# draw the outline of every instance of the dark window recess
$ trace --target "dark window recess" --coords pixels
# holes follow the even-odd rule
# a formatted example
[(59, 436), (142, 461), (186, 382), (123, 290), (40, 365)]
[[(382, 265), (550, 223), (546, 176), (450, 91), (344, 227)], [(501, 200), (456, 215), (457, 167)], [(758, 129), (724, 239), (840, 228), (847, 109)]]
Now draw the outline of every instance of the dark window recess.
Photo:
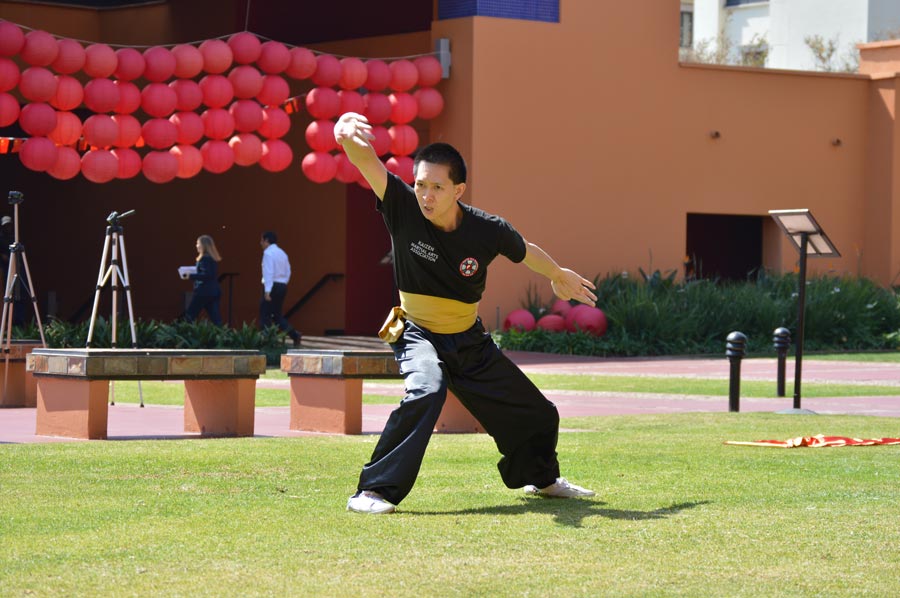
[(739, 281), (755, 278), (762, 265), (763, 217), (752, 216), (719, 215), (703, 214), (687, 214), (687, 244), (684, 271), (685, 279), (697, 278)]

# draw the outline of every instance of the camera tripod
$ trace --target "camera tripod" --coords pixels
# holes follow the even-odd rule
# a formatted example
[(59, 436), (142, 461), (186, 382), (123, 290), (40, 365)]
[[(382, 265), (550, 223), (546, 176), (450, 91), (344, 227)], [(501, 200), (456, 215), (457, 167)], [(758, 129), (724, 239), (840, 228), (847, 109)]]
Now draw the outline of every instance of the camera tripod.
[[(24, 195), (17, 191), (10, 191), (8, 197), (9, 204), (13, 206), (14, 241), (9, 247), (10, 252), (2, 313), (0, 317), (0, 340), (4, 357), (4, 368), (3, 391), (4, 397), (7, 390), (11, 338), (15, 311), (14, 307), (16, 292), (19, 286), (25, 292), (33, 305), (35, 317), (43, 347), (47, 347), (27, 258), (24, 247), (19, 240), (19, 206), (24, 200)], [(20, 259), (25, 273), (24, 282), (19, 274), (19, 265)]]
[[(86, 344), (89, 349), (92, 345), (101, 291), (108, 279), (111, 283), (112, 295), (111, 325), (111, 348), (115, 349), (117, 345), (117, 329), (119, 280), (121, 279), (125, 295), (129, 319), (132, 347), (137, 349), (137, 341), (131, 291), (130, 286), (123, 228), (118, 220), (134, 214), (134, 209), (120, 214), (114, 210), (107, 218), (106, 234), (103, 248)], [(140, 400), (140, 407), (144, 407), (141, 385), (139, 380), (138, 385)], [(114, 383), (111, 382), (111, 404), (115, 404)], [(119, 265), (119, 255), (121, 251), (121, 269)]]

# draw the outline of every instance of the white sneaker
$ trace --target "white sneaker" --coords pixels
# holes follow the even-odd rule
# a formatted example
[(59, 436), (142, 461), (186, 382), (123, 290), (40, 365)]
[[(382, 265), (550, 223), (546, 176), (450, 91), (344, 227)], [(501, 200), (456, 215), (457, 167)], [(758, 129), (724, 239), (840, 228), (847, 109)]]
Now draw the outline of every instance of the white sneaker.
[(383, 514), (395, 512), (395, 505), (384, 499), (379, 493), (371, 491), (362, 491), (349, 498), (347, 504), (347, 510), (360, 513), (373, 514)]
[(538, 488), (533, 485), (526, 485), (523, 490), (526, 494), (562, 498), (577, 498), (595, 496), (594, 492), (590, 490), (571, 483), (564, 478), (560, 477), (552, 484), (544, 488)]

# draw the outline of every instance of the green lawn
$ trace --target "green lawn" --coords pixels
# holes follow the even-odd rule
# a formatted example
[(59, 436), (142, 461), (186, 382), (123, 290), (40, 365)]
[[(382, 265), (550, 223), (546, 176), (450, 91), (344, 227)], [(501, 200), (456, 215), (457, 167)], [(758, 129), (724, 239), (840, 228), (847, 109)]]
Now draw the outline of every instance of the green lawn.
[(439, 596), (897, 596), (899, 591), (900, 446), (853, 448), (789, 449), (726, 446), (722, 442), (823, 434), (869, 437), (900, 436), (896, 420), (889, 418), (720, 413), (568, 419), (564, 426), (583, 430), (561, 434), (559, 448), (564, 475), (599, 492), (593, 500), (536, 499), (503, 487), (495, 468), (496, 450), (485, 435), (435, 435), (415, 489), (394, 516), (366, 516), (345, 512), (345, 502), (377, 437), (363, 436), (61, 443), (0, 446), (0, 594), (48, 596)]

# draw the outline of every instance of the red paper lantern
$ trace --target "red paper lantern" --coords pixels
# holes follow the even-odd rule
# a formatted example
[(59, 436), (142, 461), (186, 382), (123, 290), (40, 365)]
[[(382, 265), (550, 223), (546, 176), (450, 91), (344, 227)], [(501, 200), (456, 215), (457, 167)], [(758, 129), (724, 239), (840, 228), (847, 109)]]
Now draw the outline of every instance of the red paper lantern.
[(391, 114), (391, 105), (390, 101), (386, 95), (379, 93), (369, 93), (364, 96), (365, 104), (365, 115), (369, 121), (369, 123), (374, 125), (383, 123), (387, 121)]
[(514, 328), (523, 331), (530, 331), (534, 329), (536, 323), (533, 315), (528, 310), (522, 309), (517, 309), (508, 314), (503, 323), (503, 330), (507, 331)]
[(261, 91), (263, 82), (262, 76), (257, 69), (251, 66), (244, 65), (233, 68), (228, 75), (228, 79), (232, 85), (235, 97), (243, 99), (253, 98)]
[(143, 157), (142, 171), (144, 175), (149, 181), (160, 184), (172, 181), (177, 175), (179, 166), (177, 157), (166, 151), (151, 151)]
[(109, 151), (100, 149), (89, 151), (82, 156), (81, 165), (81, 171), (84, 177), (88, 180), (95, 183), (106, 183), (117, 177), (119, 169), (118, 161), (115, 155)]
[(18, 54), (23, 48), (25, 41), (25, 36), (21, 29), (16, 25), (7, 21), (0, 20), (0, 56), (12, 56)]
[(285, 170), (291, 164), (293, 157), (293, 153), (289, 145), (281, 139), (268, 139), (262, 142), (262, 152), (259, 161), (260, 166), (265, 170), (269, 172), (279, 172)]
[(175, 124), (164, 118), (154, 118), (145, 122), (142, 127), (142, 136), (147, 145), (155, 149), (168, 149), (176, 143), (178, 135), (178, 130)]
[(571, 309), (565, 317), (566, 329), (572, 332), (580, 330), (585, 331), (595, 336), (603, 336), (607, 330), (608, 324), (605, 314), (600, 309), (583, 304), (579, 304)]
[(411, 154), (418, 146), (419, 141), (418, 134), (414, 128), (409, 125), (395, 125), (389, 128), (389, 132), (391, 139), (391, 153), (397, 156), (401, 156)]
[(113, 111), (119, 114), (129, 114), (135, 112), (141, 105), (142, 98), (140, 89), (134, 83), (126, 81), (116, 81), (115, 84), (119, 92), (119, 100)]
[(413, 94), (418, 106), (418, 117), (426, 120), (434, 118), (442, 112), (444, 105), (444, 101), (442, 95), (436, 89), (430, 88), (420, 88)]
[(234, 97), (234, 92), (232, 84), (229, 79), (221, 75), (214, 74), (203, 77), (199, 84), (203, 94), (203, 103), (210, 108), (220, 108), (230, 103)]
[(58, 121), (56, 112), (49, 104), (43, 103), (30, 103), (22, 107), (19, 119), (19, 126), (29, 135), (37, 137), (43, 137), (47, 136), (56, 128)]
[(58, 149), (52, 141), (45, 137), (32, 137), (25, 140), (19, 151), (19, 156), (23, 165), (30, 170), (38, 172), (42, 172), (46, 171), (54, 166), (57, 160), (58, 154)]
[(356, 166), (352, 164), (348, 157), (343, 153), (339, 153), (335, 155), (335, 160), (337, 167), (335, 177), (339, 182), (347, 184), (357, 182), (362, 175)]
[(262, 45), (260, 41), (254, 34), (245, 31), (231, 35), (227, 42), (232, 51), (233, 56), (233, 60), (239, 64), (248, 64), (254, 62), (260, 57)]
[(249, 166), (258, 162), (262, 154), (262, 142), (259, 137), (251, 133), (242, 133), (232, 137), (228, 143), (234, 153), (234, 158), (235, 164), (242, 166)]
[(391, 106), (391, 113), (390, 120), (396, 124), (405, 124), (410, 122), (415, 119), (418, 111), (418, 105), (415, 98), (411, 94), (403, 92), (390, 93), (389, 99)]
[(261, 45), (261, 53), (256, 63), (264, 73), (271, 74), (277, 74), (282, 72), (291, 64), (291, 56), (290, 52), (284, 44), (276, 41), (267, 41)]
[(354, 90), (361, 87), (365, 84), (368, 74), (365, 63), (358, 58), (352, 57), (347, 57), (340, 60), (341, 66), (341, 76), (338, 82), (339, 86), (345, 90)]
[(0, 57), (0, 92), (5, 92), (13, 89), (18, 85), (20, 78), (20, 70), (13, 60), (4, 57)]
[(393, 156), (385, 162), (386, 168), (401, 178), (401, 179), (408, 184), (412, 184), (414, 180), (413, 165), (413, 159), (408, 156)]
[(109, 151), (118, 160), (118, 168), (116, 178), (121, 179), (129, 179), (135, 177), (142, 169), (143, 163), (140, 155), (134, 149), (118, 147)]
[(180, 111), (192, 111), (198, 108), (203, 102), (203, 91), (198, 83), (189, 79), (177, 79), (169, 83), (169, 87), (176, 93), (176, 99), (175, 110)]
[(95, 78), (106, 78), (113, 74), (116, 70), (118, 63), (118, 59), (116, 53), (110, 46), (100, 43), (96, 43), (88, 46), (85, 50), (85, 62), (83, 68), (84, 72), (90, 77)]
[(4, 93), (0, 93), (0, 127), (5, 127), (10, 125), (18, 120), (20, 113), (20, 107), (18, 102), (12, 94)]
[(439, 60), (433, 56), (422, 56), (415, 59), (413, 62), (418, 72), (418, 85), (421, 87), (432, 87), (438, 84), (441, 80), (443, 76), (443, 68)]
[(324, 152), (310, 152), (301, 160), (301, 168), (307, 178), (314, 182), (322, 184), (330, 181), (335, 177), (337, 170), (337, 164), (335, 158), (332, 154)]
[(367, 77), (364, 85), (367, 90), (376, 92), (384, 90), (389, 84), (391, 80), (391, 73), (390, 68), (383, 60), (376, 59), (366, 61)]
[(171, 122), (176, 125), (177, 131), (177, 140), (178, 144), (190, 145), (195, 143), (203, 137), (204, 133), (204, 124), (202, 118), (197, 114), (193, 112), (177, 112), (169, 118)]
[(290, 94), (290, 89), (286, 80), (282, 77), (278, 75), (267, 75), (263, 77), (262, 86), (256, 97), (259, 102), (266, 106), (281, 106), (286, 101)]
[(322, 152), (329, 152), (338, 148), (334, 136), (334, 130), (335, 122), (330, 120), (315, 120), (309, 124), (305, 132), (305, 138), (309, 147), (315, 151)]
[(339, 59), (334, 56), (327, 54), (319, 54), (316, 58), (317, 67), (312, 76), (312, 81), (316, 86), (323, 87), (332, 87), (338, 84), (342, 73), (342, 68)]
[(75, 149), (70, 147), (57, 147), (57, 158), (54, 165), (45, 172), (58, 180), (68, 180), (76, 176), (81, 171), (81, 157)]
[(34, 30), (26, 34), (24, 44), (21, 50), (20, 56), (28, 65), (35, 66), (46, 67), (53, 63), (58, 54), (58, 47), (57, 40), (50, 34), (44, 31), (38, 30)]
[(201, 152), (203, 160), (203, 168), (208, 171), (217, 174), (223, 173), (232, 167), (234, 160), (234, 155), (233, 151), (227, 142), (219, 140), (210, 140), (201, 145)]
[(198, 75), (203, 69), (204, 61), (203, 56), (199, 49), (192, 45), (188, 44), (181, 44), (176, 46), (171, 50), (172, 54), (175, 59), (175, 67), (173, 72), (174, 76), (183, 79), (190, 79)]
[(50, 139), (59, 146), (67, 146), (75, 144), (80, 138), (82, 133), (82, 123), (78, 116), (71, 112), (64, 111), (56, 113), (56, 126), (49, 135)]
[(536, 323), (536, 328), (552, 332), (562, 332), (566, 330), (564, 317), (557, 314), (547, 314), (540, 318)]
[(82, 103), (84, 94), (82, 85), (76, 78), (66, 75), (61, 75), (57, 77), (56, 92), (49, 102), (52, 106), (59, 110), (67, 111), (76, 109)]
[(142, 133), (142, 127), (140, 122), (133, 116), (129, 114), (115, 114), (111, 116), (118, 128), (117, 140), (112, 144), (119, 148), (129, 148), (136, 144)]
[(308, 92), (306, 96), (306, 102), (307, 110), (311, 116), (317, 119), (328, 119), (336, 117), (340, 109), (340, 99), (336, 91), (328, 87), (316, 87)]
[(151, 82), (162, 82), (172, 77), (176, 66), (176, 59), (172, 52), (167, 48), (160, 46), (154, 46), (144, 51), (143, 56), (145, 61), (144, 78)]
[(119, 89), (111, 79), (93, 79), (86, 84), (84, 88), (84, 104), (92, 111), (96, 113), (103, 113), (112, 112), (118, 105), (120, 98), (120, 93)]
[(141, 93), (141, 106), (144, 112), (151, 116), (158, 118), (166, 118), (174, 112), (177, 102), (177, 96), (175, 91), (165, 83), (151, 83), (144, 87)]
[(343, 89), (338, 91), (338, 95), (340, 100), (340, 107), (339, 114), (343, 114), (349, 112), (353, 112), (361, 114), (365, 112), (365, 101), (362, 95), (355, 91)]
[(391, 78), (390, 87), (395, 91), (400, 92), (404, 92), (415, 86), (418, 80), (418, 71), (415, 66), (410, 60), (402, 59), (390, 63)]
[(371, 190), (372, 188), (371, 186), (365, 178), (366, 177), (360, 176), (356, 183), (358, 185), (362, 188), (367, 190)]
[(263, 109), (263, 121), (258, 130), (261, 135), (266, 138), (281, 138), (290, 130), (291, 122), (289, 116), (282, 109), (275, 107), (267, 107)]
[(573, 307), (570, 302), (562, 299), (556, 299), (552, 305), (550, 311), (551, 314), (556, 314), (565, 317)]
[(391, 152), (391, 137), (387, 128), (380, 125), (376, 125), (371, 128), (375, 139), (370, 141), (377, 156), (383, 156)]
[(316, 58), (314, 53), (306, 48), (296, 47), (290, 50), (291, 61), (285, 71), (287, 75), (295, 79), (306, 79), (312, 76), (316, 70), (317, 66)]
[(114, 146), (119, 138), (119, 132), (117, 123), (113, 120), (111, 116), (103, 114), (96, 114), (86, 119), (83, 126), (83, 133), (87, 144), (93, 147), (102, 148)]
[(47, 102), (52, 99), (56, 91), (57, 85), (57, 77), (49, 70), (42, 67), (30, 67), (21, 73), (19, 84), (19, 90), (25, 99), (34, 102)]
[(86, 57), (85, 50), (79, 42), (71, 39), (60, 39), (57, 43), (58, 51), (57, 56), (51, 65), (51, 68), (60, 74), (68, 75), (76, 72), (82, 69), (85, 64)]
[(234, 120), (236, 131), (243, 133), (255, 131), (262, 125), (263, 117), (262, 107), (256, 101), (250, 100), (238, 100), (230, 106), (229, 111)]
[(210, 108), (202, 113), (201, 116), (203, 123), (205, 136), (214, 140), (221, 140), (231, 136), (234, 132), (235, 126), (234, 119), (227, 110), (219, 108)]
[(220, 39), (210, 39), (205, 41), (200, 45), (199, 50), (203, 57), (204, 70), (208, 73), (213, 74), (219, 74), (225, 72), (233, 64), (233, 54), (231, 49), (227, 43)]
[(131, 81), (138, 78), (143, 74), (145, 67), (145, 58), (137, 49), (125, 47), (116, 51), (117, 65), (115, 71), (115, 75), (118, 80), (125, 81)]
[(178, 170), (176, 176), (179, 178), (186, 179), (197, 175), (203, 169), (203, 157), (201, 151), (193, 145), (179, 144), (170, 149), (169, 152), (176, 157), (178, 164)]

